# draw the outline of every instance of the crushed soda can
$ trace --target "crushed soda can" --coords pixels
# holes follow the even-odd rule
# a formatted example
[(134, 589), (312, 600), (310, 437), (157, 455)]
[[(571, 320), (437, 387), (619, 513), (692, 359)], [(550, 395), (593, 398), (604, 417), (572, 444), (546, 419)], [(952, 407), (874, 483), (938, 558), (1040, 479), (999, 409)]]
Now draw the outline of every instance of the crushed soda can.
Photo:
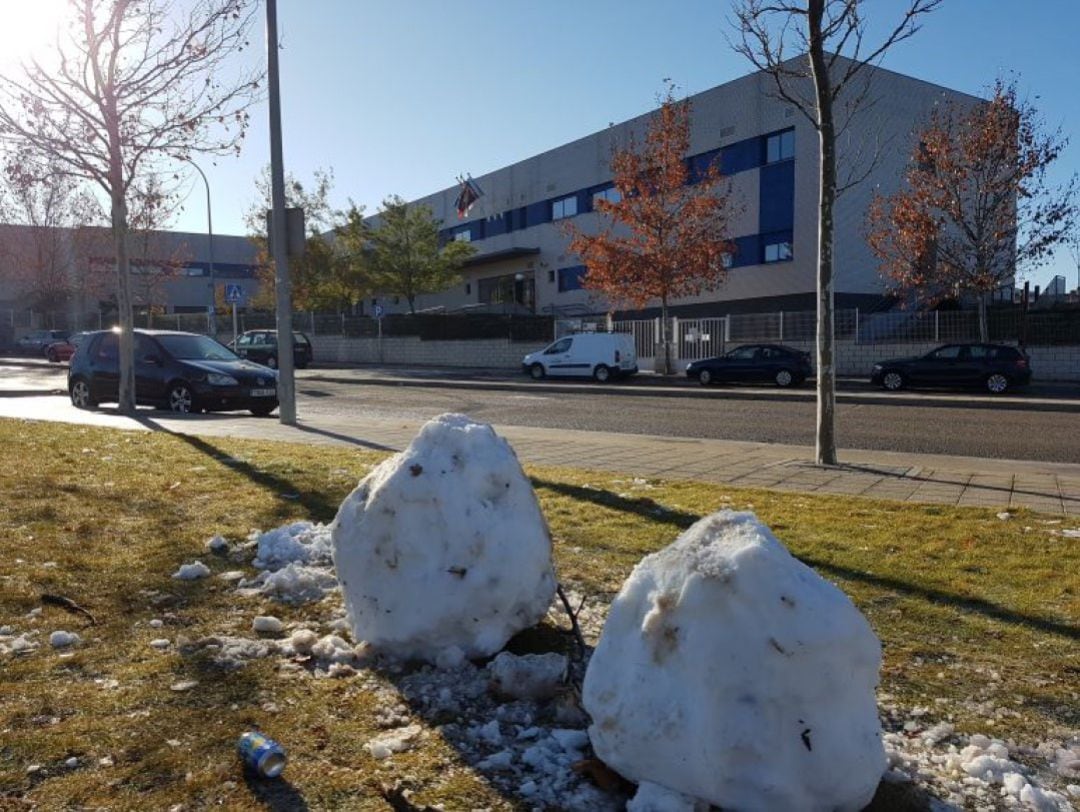
[(275, 778), (279, 776), (285, 767), (286, 757), (284, 748), (275, 741), (256, 731), (244, 732), (237, 742), (237, 750), (244, 764), (248, 769), (262, 777)]

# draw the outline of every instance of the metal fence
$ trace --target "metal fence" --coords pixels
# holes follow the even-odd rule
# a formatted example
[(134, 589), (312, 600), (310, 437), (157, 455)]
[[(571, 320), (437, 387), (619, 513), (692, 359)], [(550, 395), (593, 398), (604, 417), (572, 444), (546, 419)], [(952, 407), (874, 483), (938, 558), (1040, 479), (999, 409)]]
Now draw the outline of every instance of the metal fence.
[[(653, 357), (661, 338), (660, 319), (610, 321), (602, 315), (569, 319), (555, 316), (495, 314), (426, 314), (385, 316), (381, 324), (382, 336), (416, 336), (425, 341), (476, 339), (482, 338), (539, 343), (573, 332), (613, 330), (633, 334), (639, 357)], [(816, 314), (812, 311), (783, 311), (671, 320), (671, 336), (680, 359), (694, 359), (720, 353), (725, 345), (754, 342), (812, 342), (816, 334)], [(835, 338), (860, 343), (939, 343), (979, 340), (978, 315), (975, 311), (909, 311), (867, 312), (856, 309), (835, 310)], [(992, 307), (988, 313), (989, 340), (1030, 345), (1080, 345), (1080, 307), (1024, 310), (1019, 307)], [(117, 322), (114, 314), (103, 312), (76, 313), (10, 310), (0, 311), (0, 348), (32, 329), (64, 329), (72, 331), (109, 328)], [(380, 322), (366, 315), (293, 313), (294, 328), (312, 335), (374, 337), (380, 333)], [(209, 333), (211, 327), (206, 313), (142, 314), (135, 315), (136, 326)], [(238, 315), (238, 331), (276, 328), (276, 318), (272, 312), (243, 312)], [(231, 315), (221, 314), (216, 318), (220, 334), (231, 332)]]

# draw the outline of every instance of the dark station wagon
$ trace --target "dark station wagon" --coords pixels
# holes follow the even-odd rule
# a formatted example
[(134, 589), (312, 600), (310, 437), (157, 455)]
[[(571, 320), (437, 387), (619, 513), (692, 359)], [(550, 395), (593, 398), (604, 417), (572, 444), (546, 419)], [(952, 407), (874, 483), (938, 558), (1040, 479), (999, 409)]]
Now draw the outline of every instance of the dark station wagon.
[[(180, 413), (207, 411), (247, 410), (258, 416), (267, 415), (277, 407), (277, 372), (239, 358), (222, 344), (204, 335), (172, 331), (136, 330), (134, 336), (134, 366), (137, 403), (156, 406)], [(90, 334), (77, 348), (69, 366), (68, 389), (73, 405), (84, 409), (93, 408), (102, 402), (117, 402), (119, 394), (119, 332), (102, 331)]]
[(884, 360), (875, 364), (871, 374), (871, 383), (882, 386), (885, 390), (894, 391), (910, 386), (953, 387), (981, 387), (993, 394), (1001, 394), (1012, 388), (1026, 385), (1031, 381), (1032, 371), (1028, 357), (1016, 347), (979, 343), (945, 345), (937, 348), (922, 356)]
[[(243, 333), (228, 345), (239, 356), (274, 369), (278, 367), (278, 342), (276, 330), (251, 330)], [(294, 331), (294, 363), (296, 368), (303, 369), (310, 365), (313, 357), (312, 344), (308, 337), (302, 332)]]

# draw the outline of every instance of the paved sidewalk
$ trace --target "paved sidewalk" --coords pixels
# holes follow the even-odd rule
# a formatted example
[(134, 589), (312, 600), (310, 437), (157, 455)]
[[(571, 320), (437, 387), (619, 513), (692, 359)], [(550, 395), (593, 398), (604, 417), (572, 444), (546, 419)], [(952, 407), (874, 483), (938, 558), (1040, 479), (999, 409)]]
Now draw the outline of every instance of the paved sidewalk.
[[(819, 493), (845, 494), (911, 502), (1002, 508), (1027, 507), (1043, 513), (1080, 518), (1080, 465), (874, 451), (840, 450), (841, 466), (823, 469), (812, 464), (812, 447), (496, 425), (496, 429), (511, 442), (523, 462), (627, 474), (631, 476), (688, 479), (748, 487)], [(372, 419), (359, 415), (340, 418), (313, 417), (292, 428), (273, 419), (258, 419), (247, 416), (221, 415), (171, 416), (151, 409), (141, 410), (138, 420), (126, 418), (107, 408), (92, 412), (75, 412), (63, 396), (0, 398), (0, 416), (77, 422), (135, 430), (156, 429), (188, 434), (314, 443), (348, 444), (378, 450), (400, 450), (406, 446), (422, 424), (418, 421)]]

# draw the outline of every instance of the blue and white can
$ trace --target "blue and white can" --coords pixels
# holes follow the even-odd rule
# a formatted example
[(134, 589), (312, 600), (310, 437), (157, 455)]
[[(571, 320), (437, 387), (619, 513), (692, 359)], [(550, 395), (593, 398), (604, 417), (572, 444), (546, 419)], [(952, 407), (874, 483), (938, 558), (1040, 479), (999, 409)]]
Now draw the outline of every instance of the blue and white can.
[(263, 777), (270, 778), (275, 778), (280, 775), (285, 766), (286, 756), (284, 748), (275, 741), (256, 731), (250, 731), (243, 734), (237, 742), (238, 753), (247, 768)]

